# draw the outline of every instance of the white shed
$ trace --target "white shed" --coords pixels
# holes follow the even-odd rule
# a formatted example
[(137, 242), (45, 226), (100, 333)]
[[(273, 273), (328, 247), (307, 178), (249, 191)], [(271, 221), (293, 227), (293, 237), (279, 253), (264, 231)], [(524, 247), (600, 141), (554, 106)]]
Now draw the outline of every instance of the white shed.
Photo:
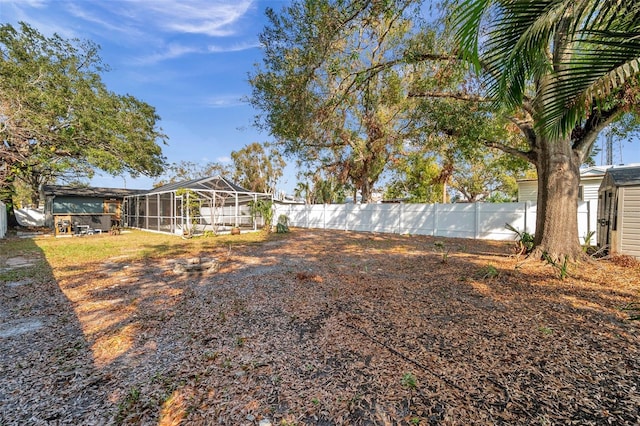
[(598, 246), (603, 247), (608, 247), (610, 253), (629, 255), (640, 259), (640, 166), (612, 168), (608, 170), (600, 186), (599, 195), (598, 222), (600, 226), (598, 234)]

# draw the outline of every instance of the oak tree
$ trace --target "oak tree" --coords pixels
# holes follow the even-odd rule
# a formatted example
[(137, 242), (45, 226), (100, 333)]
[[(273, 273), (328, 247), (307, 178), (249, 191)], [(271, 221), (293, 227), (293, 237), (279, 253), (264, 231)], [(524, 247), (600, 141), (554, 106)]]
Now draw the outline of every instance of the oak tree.
[(101, 74), (107, 70), (99, 55), (99, 47), (90, 41), (68, 40), (56, 35), (46, 37), (26, 23), (21, 23), (17, 29), (8, 24), (0, 25), (0, 187), (6, 199), (13, 194), (12, 183), (17, 178), (34, 186), (55, 180), (69, 171), (84, 172), (88, 178), (94, 170), (99, 169), (114, 175), (122, 174), (156, 176), (162, 172), (164, 161), (160, 145), (166, 139), (157, 125), (159, 118), (152, 106), (130, 95), (121, 95), (109, 91), (101, 80)]
[(252, 104), (263, 112), (257, 122), (275, 137), (285, 153), (293, 155), (308, 166), (324, 170), (341, 184), (348, 184), (361, 194), (363, 203), (370, 202), (372, 189), (407, 136), (412, 102), (408, 95), (412, 77), (417, 71), (416, 66), (401, 63), (391, 67), (388, 60), (404, 48), (406, 39), (413, 32), (414, 6), (411, 1), (388, 2), (321, 0), (317, 1), (296, 1), (280, 13), (267, 9), (268, 25), (259, 37), (264, 49), (264, 62), (250, 78), (253, 89)]
[(254, 142), (237, 151), (233, 151), (231, 155), (233, 162), (233, 180), (241, 186), (251, 191), (263, 193), (276, 194), (276, 185), (283, 174), (283, 170), (286, 164), (279, 152), (267, 145)]
[(191, 161), (184, 160), (173, 163), (167, 165), (161, 179), (153, 184), (155, 188), (163, 185), (209, 177), (218, 175), (224, 177), (232, 175), (232, 165), (218, 162), (209, 162), (202, 164)]

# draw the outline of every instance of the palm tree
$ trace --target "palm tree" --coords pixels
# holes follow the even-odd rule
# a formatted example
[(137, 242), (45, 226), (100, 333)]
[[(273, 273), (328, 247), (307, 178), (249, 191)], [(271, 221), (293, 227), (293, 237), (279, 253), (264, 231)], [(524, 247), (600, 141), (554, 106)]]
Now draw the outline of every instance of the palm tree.
[(537, 255), (544, 253), (555, 259), (582, 257), (578, 239), (577, 214), (579, 168), (589, 154), (600, 131), (636, 105), (636, 97), (629, 95), (630, 90), (638, 88), (640, 45), (640, 2), (634, 0), (461, 0), (456, 13), (455, 24), (462, 55), (474, 63), (485, 79), (488, 95), (494, 99), (496, 107), (508, 114), (512, 122), (518, 126), (528, 142), (528, 151), (506, 150), (525, 158), (536, 166), (538, 174), (538, 194), (536, 230)]
[(296, 186), (294, 190), (294, 195), (297, 197), (302, 197), (305, 199), (305, 203), (307, 204), (311, 204), (310, 195), (310, 187), (308, 183), (306, 182), (301, 182), (299, 181)]

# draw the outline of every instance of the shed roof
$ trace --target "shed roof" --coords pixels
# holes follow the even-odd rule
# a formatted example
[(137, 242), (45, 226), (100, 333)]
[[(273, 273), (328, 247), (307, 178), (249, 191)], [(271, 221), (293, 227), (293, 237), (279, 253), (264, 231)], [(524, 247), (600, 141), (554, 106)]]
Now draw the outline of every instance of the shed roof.
[(640, 185), (640, 166), (635, 166), (633, 167), (626, 167), (612, 168), (607, 171), (607, 175), (609, 176), (610, 183), (614, 186), (629, 186)]
[(126, 196), (143, 193), (146, 191), (137, 189), (113, 188), (94, 187), (84, 186), (50, 185), (44, 185), (43, 190), (45, 196), (56, 196), (79, 197), (106, 198), (123, 198)]
[(161, 193), (175, 191), (179, 189), (185, 189), (211, 191), (222, 191), (238, 193), (254, 194), (254, 192), (244, 188), (225, 178), (220, 176), (215, 176), (213, 177), (208, 177), (186, 181), (172, 183), (158, 187), (146, 192), (147, 194)]

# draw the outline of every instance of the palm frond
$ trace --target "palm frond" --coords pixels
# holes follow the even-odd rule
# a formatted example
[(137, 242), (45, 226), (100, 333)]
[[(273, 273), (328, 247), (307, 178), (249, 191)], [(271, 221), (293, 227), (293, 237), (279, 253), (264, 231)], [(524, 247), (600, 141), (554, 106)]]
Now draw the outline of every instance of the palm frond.
[(489, 14), (495, 16), (495, 20), (490, 22), (482, 57), (484, 68), (488, 75), (488, 91), (497, 103), (515, 106), (521, 103), (532, 77), (550, 69), (551, 61), (547, 54), (547, 48), (561, 18), (565, 14), (566, 0), (521, 0), (515, 1), (503, 0), (485, 1), (463, 1), (460, 6), (461, 11), (456, 21), (458, 25), (457, 39), (462, 48), (463, 52), (477, 50), (481, 29), (482, 17)]
[[(481, 62), (486, 75), (489, 94), (500, 106), (515, 107), (521, 105), (528, 90), (543, 77), (544, 85), (538, 85), (535, 101), (539, 106), (538, 129), (551, 136), (565, 135), (592, 110), (593, 106), (609, 97), (622, 86), (639, 76), (640, 60), (640, 0), (462, 0), (458, 7), (455, 22), (458, 28), (456, 36), (462, 52), (478, 66)], [(483, 36), (483, 26), (489, 29)]]
[(640, 75), (640, 2), (608, 2), (602, 3), (611, 3), (611, 9), (599, 9), (589, 14), (578, 31), (574, 34), (575, 46), (571, 52), (571, 62), (557, 74), (547, 93), (543, 95), (542, 101), (546, 103), (546, 109), (540, 123), (541, 129), (546, 133), (553, 136), (569, 134), (574, 126), (586, 116), (589, 106), (611, 97), (614, 92)]
[(478, 71), (481, 67), (479, 57), (479, 31), (481, 24), (483, 18), (493, 2), (493, 0), (471, 0), (467, 1), (461, 1), (454, 10), (454, 16), (453, 18), (454, 26), (459, 29), (456, 33), (456, 40), (461, 49), (461, 54), (463, 58), (467, 60), (475, 66)]

